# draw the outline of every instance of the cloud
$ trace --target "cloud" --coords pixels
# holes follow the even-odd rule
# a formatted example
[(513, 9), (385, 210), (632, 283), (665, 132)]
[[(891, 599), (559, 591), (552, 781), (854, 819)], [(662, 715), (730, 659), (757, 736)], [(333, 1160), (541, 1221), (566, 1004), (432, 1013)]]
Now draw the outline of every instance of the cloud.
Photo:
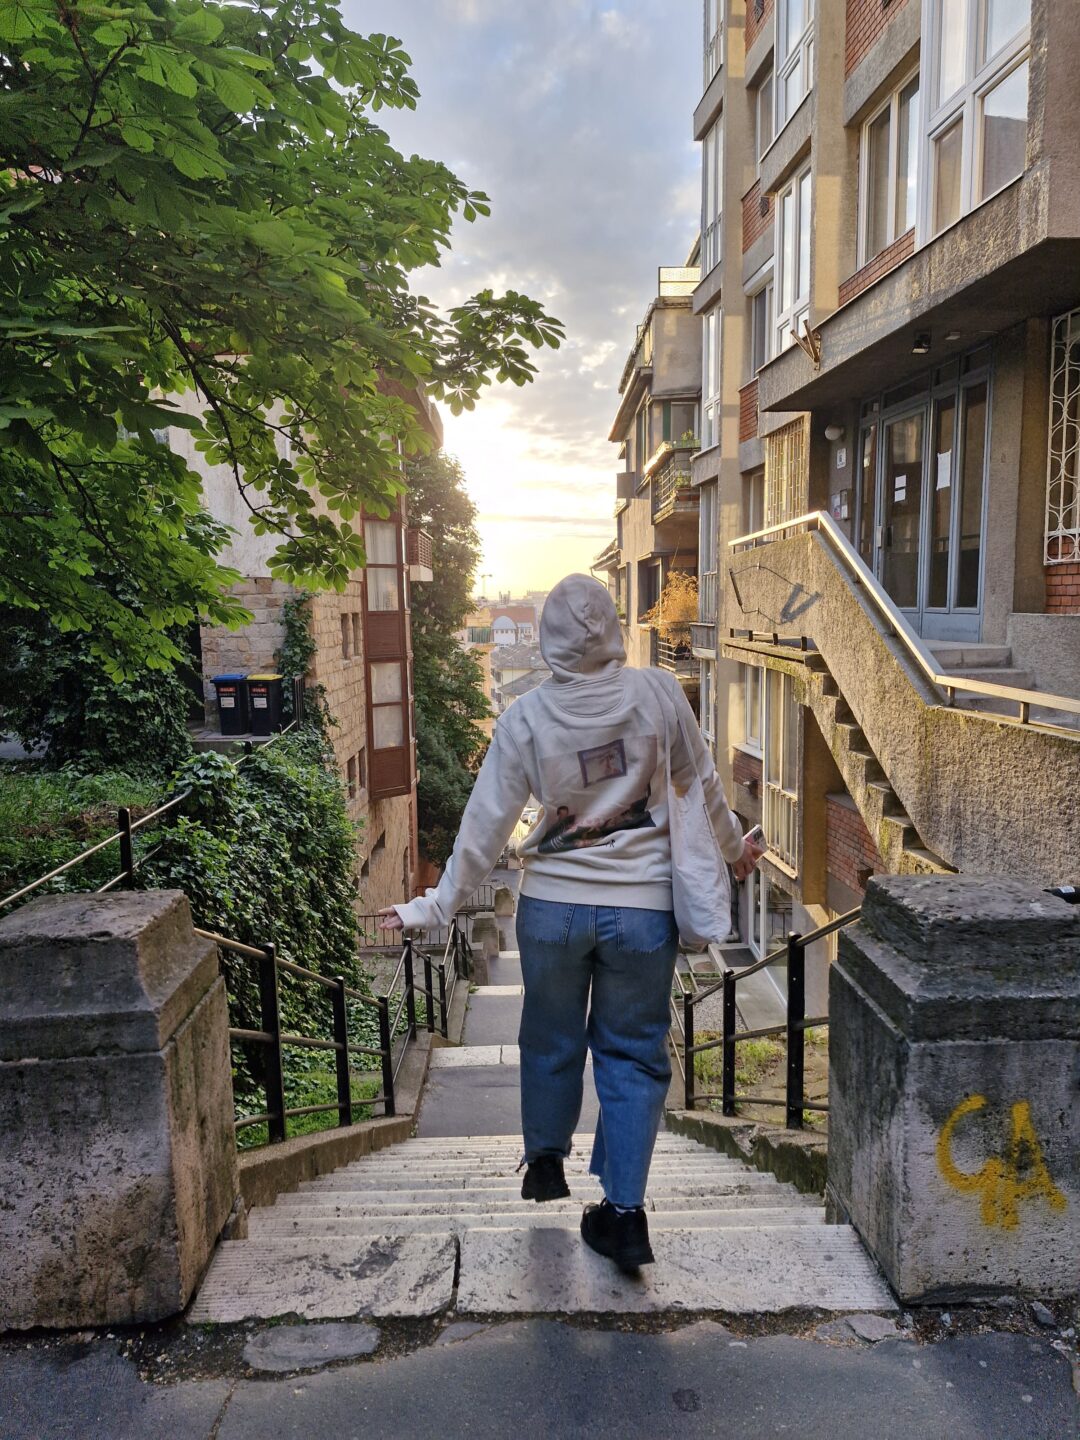
[(542, 352), (538, 380), (522, 390), (492, 388), (471, 415), (447, 418), (447, 448), (459, 455), (481, 514), (522, 517), (484, 523), (484, 570), (503, 588), (516, 586), (523, 573), (565, 573), (566, 563), (551, 535), (569, 504), (594, 527), (612, 515), (617, 457), (606, 438), (618, 403), (618, 381), (638, 323), (655, 292), (657, 266), (682, 263), (694, 238), (698, 217), (699, 155), (690, 138), (690, 118), (700, 85), (700, 18), (697, 0), (542, 0), (342, 0), (346, 21), (358, 29), (391, 30), (412, 56), (421, 99), (416, 113), (381, 113), (379, 119), (400, 149), (443, 160), (492, 199), (492, 218), (456, 227), (452, 252), (440, 267), (415, 276), (415, 287), (441, 305), (455, 303), (485, 285), (520, 289), (543, 300), (567, 325), (567, 342), (559, 352)]

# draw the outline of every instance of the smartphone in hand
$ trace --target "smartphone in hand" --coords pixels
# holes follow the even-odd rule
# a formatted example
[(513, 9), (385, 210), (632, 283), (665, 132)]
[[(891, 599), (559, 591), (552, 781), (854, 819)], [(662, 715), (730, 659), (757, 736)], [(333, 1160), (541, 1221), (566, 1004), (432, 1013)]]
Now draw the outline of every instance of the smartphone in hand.
[(753, 828), (744, 835), (744, 841), (748, 842), (757, 848), (763, 851), (767, 848), (763, 829), (760, 824), (756, 824)]

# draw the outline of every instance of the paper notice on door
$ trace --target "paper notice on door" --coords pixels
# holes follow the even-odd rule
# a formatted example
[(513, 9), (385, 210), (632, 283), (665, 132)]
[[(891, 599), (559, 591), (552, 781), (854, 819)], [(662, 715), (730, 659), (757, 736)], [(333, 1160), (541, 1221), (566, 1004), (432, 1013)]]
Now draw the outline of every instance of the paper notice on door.
[(906, 499), (908, 477), (904, 474), (900, 474), (895, 477), (894, 484), (894, 503), (903, 503)]
[(951, 467), (952, 451), (936, 454), (936, 490), (940, 491), (949, 488), (951, 484)]

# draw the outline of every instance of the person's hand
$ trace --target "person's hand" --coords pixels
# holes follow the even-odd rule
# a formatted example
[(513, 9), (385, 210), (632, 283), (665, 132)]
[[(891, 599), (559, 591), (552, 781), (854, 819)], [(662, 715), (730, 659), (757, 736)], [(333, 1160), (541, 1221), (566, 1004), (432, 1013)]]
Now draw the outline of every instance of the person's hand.
[(749, 877), (756, 867), (764, 852), (763, 848), (758, 846), (751, 841), (745, 840), (743, 848), (743, 854), (733, 865), (733, 872), (737, 881), (744, 881)]
[(380, 928), (387, 931), (400, 931), (404, 929), (403, 923), (395, 908), (391, 906), (378, 911), (378, 916)]

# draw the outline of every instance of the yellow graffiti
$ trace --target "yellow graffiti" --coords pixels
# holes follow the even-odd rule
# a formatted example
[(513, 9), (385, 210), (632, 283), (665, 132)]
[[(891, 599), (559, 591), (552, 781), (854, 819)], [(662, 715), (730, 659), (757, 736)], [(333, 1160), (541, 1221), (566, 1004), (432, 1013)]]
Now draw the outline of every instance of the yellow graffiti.
[(1019, 1202), (1042, 1196), (1054, 1210), (1065, 1210), (1068, 1201), (1052, 1181), (1032, 1122), (1029, 1102), (1014, 1103), (1011, 1108), (1011, 1135), (1003, 1156), (989, 1158), (977, 1173), (967, 1173), (958, 1168), (951, 1153), (954, 1129), (964, 1117), (985, 1108), (987, 1101), (983, 1095), (971, 1095), (956, 1107), (940, 1131), (936, 1147), (938, 1166), (947, 1183), (961, 1193), (981, 1194), (981, 1217), (985, 1225), (1013, 1229), (1019, 1225)]

